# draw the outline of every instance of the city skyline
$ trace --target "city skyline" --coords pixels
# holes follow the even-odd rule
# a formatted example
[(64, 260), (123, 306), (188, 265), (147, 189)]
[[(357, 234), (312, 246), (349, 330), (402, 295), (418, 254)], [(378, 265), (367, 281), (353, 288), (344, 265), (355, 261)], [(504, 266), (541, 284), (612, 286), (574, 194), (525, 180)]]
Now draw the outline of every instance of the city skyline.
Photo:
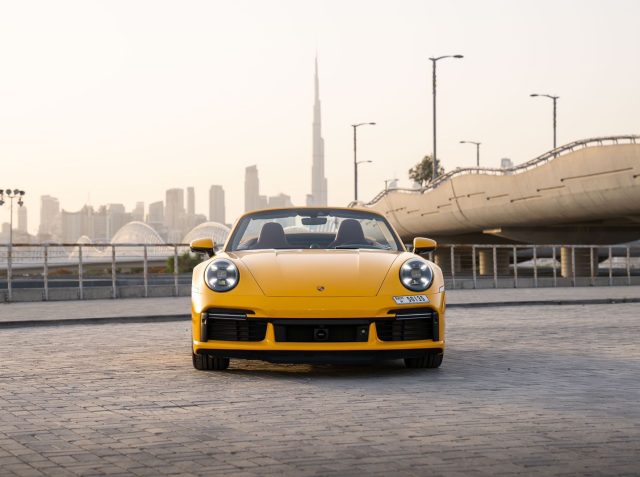
[[(172, 188), (166, 190), (164, 200), (152, 202), (146, 207), (144, 201), (137, 201), (134, 207), (128, 210), (123, 204), (111, 202), (97, 206), (85, 204), (78, 210), (65, 209), (57, 198), (47, 195), (40, 196), (40, 218), (37, 234), (31, 234), (27, 232), (28, 210), (26, 206), (18, 207), (14, 212), (17, 217), (17, 225), (14, 219), (14, 243), (74, 243), (79, 240), (97, 243), (108, 243), (125, 225), (135, 222), (142, 222), (150, 226), (164, 241), (172, 243), (181, 242), (184, 237), (198, 225), (208, 223), (216, 223), (225, 226), (231, 225), (225, 222), (225, 191), (220, 185), (212, 185), (209, 190), (209, 216), (196, 213), (195, 188), (191, 186), (184, 189)], [(9, 222), (1, 222), (2, 228), (0, 232), (0, 243), (8, 242), (9, 230)]]
[[(175, 9), (173, 2), (135, 2), (127, 6), (114, 2), (5, 2), (0, 8), (0, 47), (4, 60), (0, 86), (0, 156), (7, 165), (4, 180), (26, 191), (30, 233), (37, 233), (40, 195), (58, 197), (68, 210), (78, 210), (85, 204), (121, 202), (130, 210), (140, 199), (150, 204), (171, 187), (195, 187), (196, 213), (207, 214), (208, 189), (213, 182), (225, 187), (228, 222), (243, 212), (242, 187), (245, 166), (256, 164), (261, 170), (262, 193), (271, 197), (284, 190), (296, 204), (304, 204), (309, 190), (309, 106), (314, 100), (308, 79), (313, 75), (315, 50), (322, 61), (322, 132), (326, 140), (325, 175), (330, 183), (328, 200), (331, 205), (345, 205), (352, 199), (352, 149), (350, 124), (374, 120), (378, 125), (358, 142), (358, 158), (374, 161), (360, 169), (359, 195), (366, 202), (384, 187), (385, 180), (398, 177), (400, 186), (410, 186), (406, 171), (432, 150), (430, 56), (464, 53), (464, 59), (438, 66), (438, 156), (446, 170), (475, 163), (475, 152), (458, 141), (469, 138), (482, 142), (482, 165), (497, 167), (505, 156), (520, 164), (552, 147), (551, 102), (529, 98), (530, 93), (558, 94), (558, 144), (589, 137), (638, 132), (640, 125), (640, 65), (634, 59), (640, 36), (634, 22), (640, 12), (638, 2), (617, 0), (602, 9), (602, 2), (580, 1), (522, 3), (454, 1), (445, 3), (406, 1), (401, 7), (383, 2), (193, 2), (189, 8)], [(0, 207), (0, 222), (9, 222), (8, 209)]]

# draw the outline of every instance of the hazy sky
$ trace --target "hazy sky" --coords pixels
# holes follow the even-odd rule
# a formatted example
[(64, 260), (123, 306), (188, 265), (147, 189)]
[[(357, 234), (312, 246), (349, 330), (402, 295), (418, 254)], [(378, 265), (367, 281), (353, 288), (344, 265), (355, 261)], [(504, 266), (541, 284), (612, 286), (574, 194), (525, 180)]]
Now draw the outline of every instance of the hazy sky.
[[(407, 170), (432, 149), (431, 120), (431, 67), (428, 56), (463, 53), (465, 59), (440, 61), (438, 68), (438, 154), (446, 169), (475, 164), (475, 147), (458, 143), (462, 139), (482, 141), (481, 163), (496, 167), (503, 156), (522, 163), (551, 148), (551, 100), (528, 97), (531, 92), (559, 94), (558, 143), (593, 136), (640, 132), (640, 1), (231, 1), (9, 1), (0, 1), (0, 186), (26, 189), (30, 232), (37, 232), (40, 195), (58, 196), (64, 209), (75, 211), (88, 201), (92, 204), (123, 203), (130, 210), (136, 201), (163, 201), (166, 188), (195, 186), (197, 212), (208, 214), (208, 189), (212, 183), (225, 186), (229, 222), (243, 211), (244, 167), (258, 165), (262, 194), (288, 193), (301, 206), (310, 190), (314, 54), (319, 56), (325, 155), (330, 204), (345, 205), (353, 198), (352, 122), (375, 121), (377, 126), (359, 129), (359, 159), (375, 161), (360, 167), (360, 197), (368, 200), (381, 190), (385, 179), (395, 177), (408, 186)], [(8, 222), (8, 206), (0, 207), (0, 222)]]

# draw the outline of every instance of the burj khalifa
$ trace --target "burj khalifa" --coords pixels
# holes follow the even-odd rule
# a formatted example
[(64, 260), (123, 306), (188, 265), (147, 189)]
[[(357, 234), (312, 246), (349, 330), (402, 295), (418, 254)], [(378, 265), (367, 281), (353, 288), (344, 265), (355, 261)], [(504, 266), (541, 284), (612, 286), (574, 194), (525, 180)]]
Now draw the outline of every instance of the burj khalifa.
[(315, 88), (314, 111), (313, 115), (312, 136), (313, 155), (312, 162), (312, 175), (311, 194), (307, 194), (307, 206), (327, 206), (327, 180), (325, 176), (324, 159), (324, 140), (321, 134), (321, 105), (319, 95), (318, 63), (316, 55), (315, 64), (315, 80), (314, 84)]

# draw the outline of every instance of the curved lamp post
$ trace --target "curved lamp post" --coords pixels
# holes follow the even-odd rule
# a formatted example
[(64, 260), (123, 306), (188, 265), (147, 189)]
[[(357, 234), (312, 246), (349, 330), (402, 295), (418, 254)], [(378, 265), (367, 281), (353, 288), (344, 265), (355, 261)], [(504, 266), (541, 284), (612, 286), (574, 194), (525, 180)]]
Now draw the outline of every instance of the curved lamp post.
[(557, 146), (556, 140), (557, 132), (557, 100), (560, 98), (557, 96), (546, 94), (539, 94), (533, 93), (535, 94), (530, 94), (530, 97), (545, 97), (551, 99), (553, 102), (553, 148), (555, 149)]
[(362, 163), (370, 163), (373, 162), (369, 160), (365, 161), (357, 161), (357, 128), (361, 126), (365, 126), (369, 125), (373, 126), (377, 124), (374, 122), (368, 122), (364, 123), (352, 124), (353, 132), (353, 141), (354, 163), (354, 200), (357, 201), (358, 199), (358, 165)]
[(481, 143), (480, 142), (470, 141), (465, 141), (463, 140), (459, 142), (462, 144), (474, 144), (476, 147), (476, 152), (477, 166), (479, 169), (480, 165), (480, 147)]
[(463, 55), (444, 55), (446, 56), (434, 57), (429, 58), (430, 61), (432, 61), (432, 85), (433, 107), (433, 159), (432, 157), (433, 166), (432, 181), (436, 179), (437, 175), (437, 137), (436, 130), (437, 132), (436, 121), (436, 65), (437, 61), (448, 58), (452, 58), (459, 59), (463, 58)]

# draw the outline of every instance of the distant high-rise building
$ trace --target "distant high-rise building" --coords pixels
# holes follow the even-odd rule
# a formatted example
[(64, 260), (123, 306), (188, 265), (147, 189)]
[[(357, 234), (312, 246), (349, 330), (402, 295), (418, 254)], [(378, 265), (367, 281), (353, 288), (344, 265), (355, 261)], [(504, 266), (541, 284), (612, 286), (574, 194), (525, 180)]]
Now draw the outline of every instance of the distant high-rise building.
[[(85, 205), (82, 209), (77, 212), (68, 212), (64, 210), (61, 211), (61, 238), (63, 243), (75, 243), (80, 237), (85, 236), (93, 239), (94, 233), (94, 226), (93, 219), (94, 211), (91, 206)], [(102, 229), (102, 227), (97, 228)]]
[(190, 217), (195, 215), (195, 192), (194, 187), (188, 187), (187, 190), (187, 213)]
[(268, 208), (281, 208), (292, 207), (293, 205), (292, 200), (291, 202), (291, 197), (283, 193), (279, 194), (268, 198)]
[(164, 224), (164, 205), (162, 201), (158, 201), (149, 204), (147, 217), (146, 222), (151, 227), (158, 232), (161, 237), (166, 238), (166, 228)]
[(9, 242), (10, 232), (10, 223), (2, 223), (0, 234), (0, 242), (4, 243), (8, 243)]
[(131, 217), (133, 221), (144, 221), (144, 202), (136, 202), (136, 206), (135, 207), (132, 211), (131, 213)]
[(321, 105), (319, 95), (318, 61), (316, 55), (315, 64), (315, 89), (314, 110), (312, 130), (313, 159), (312, 162), (312, 181), (311, 194), (307, 195), (307, 205), (312, 206), (327, 206), (327, 180), (325, 176), (324, 157), (324, 140), (321, 133)]
[(106, 211), (107, 221), (107, 240), (109, 240), (126, 224), (132, 220), (132, 214), (127, 213), (123, 204), (109, 204)]
[(184, 190), (179, 188), (174, 188), (166, 191), (166, 196), (164, 216), (166, 226), (170, 230), (181, 230), (184, 224), (185, 214), (186, 216), (184, 205)]
[(221, 224), (225, 224), (225, 195), (222, 186), (218, 185), (211, 185), (209, 193), (209, 221), (217, 222)]
[(164, 204), (161, 200), (150, 204), (149, 205), (148, 213), (146, 222), (150, 225), (155, 224), (164, 224)]
[(245, 212), (247, 212), (262, 208), (261, 205), (261, 197), (259, 191), (259, 182), (257, 166), (253, 165), (245, 168)]
[(28, 233), (28, 225), (27, 206), (22, 206), (18, 208), (18, 212), (17, 231), (25, 234)]
[(43, 240), (48, 241), (57, 238), (61, 232), (60, 205), (58, 199), (47, 195), (45, 195), (40, 198), (41, 202), (40, 213), (40, 222), (38, 232), (38, 236)]

